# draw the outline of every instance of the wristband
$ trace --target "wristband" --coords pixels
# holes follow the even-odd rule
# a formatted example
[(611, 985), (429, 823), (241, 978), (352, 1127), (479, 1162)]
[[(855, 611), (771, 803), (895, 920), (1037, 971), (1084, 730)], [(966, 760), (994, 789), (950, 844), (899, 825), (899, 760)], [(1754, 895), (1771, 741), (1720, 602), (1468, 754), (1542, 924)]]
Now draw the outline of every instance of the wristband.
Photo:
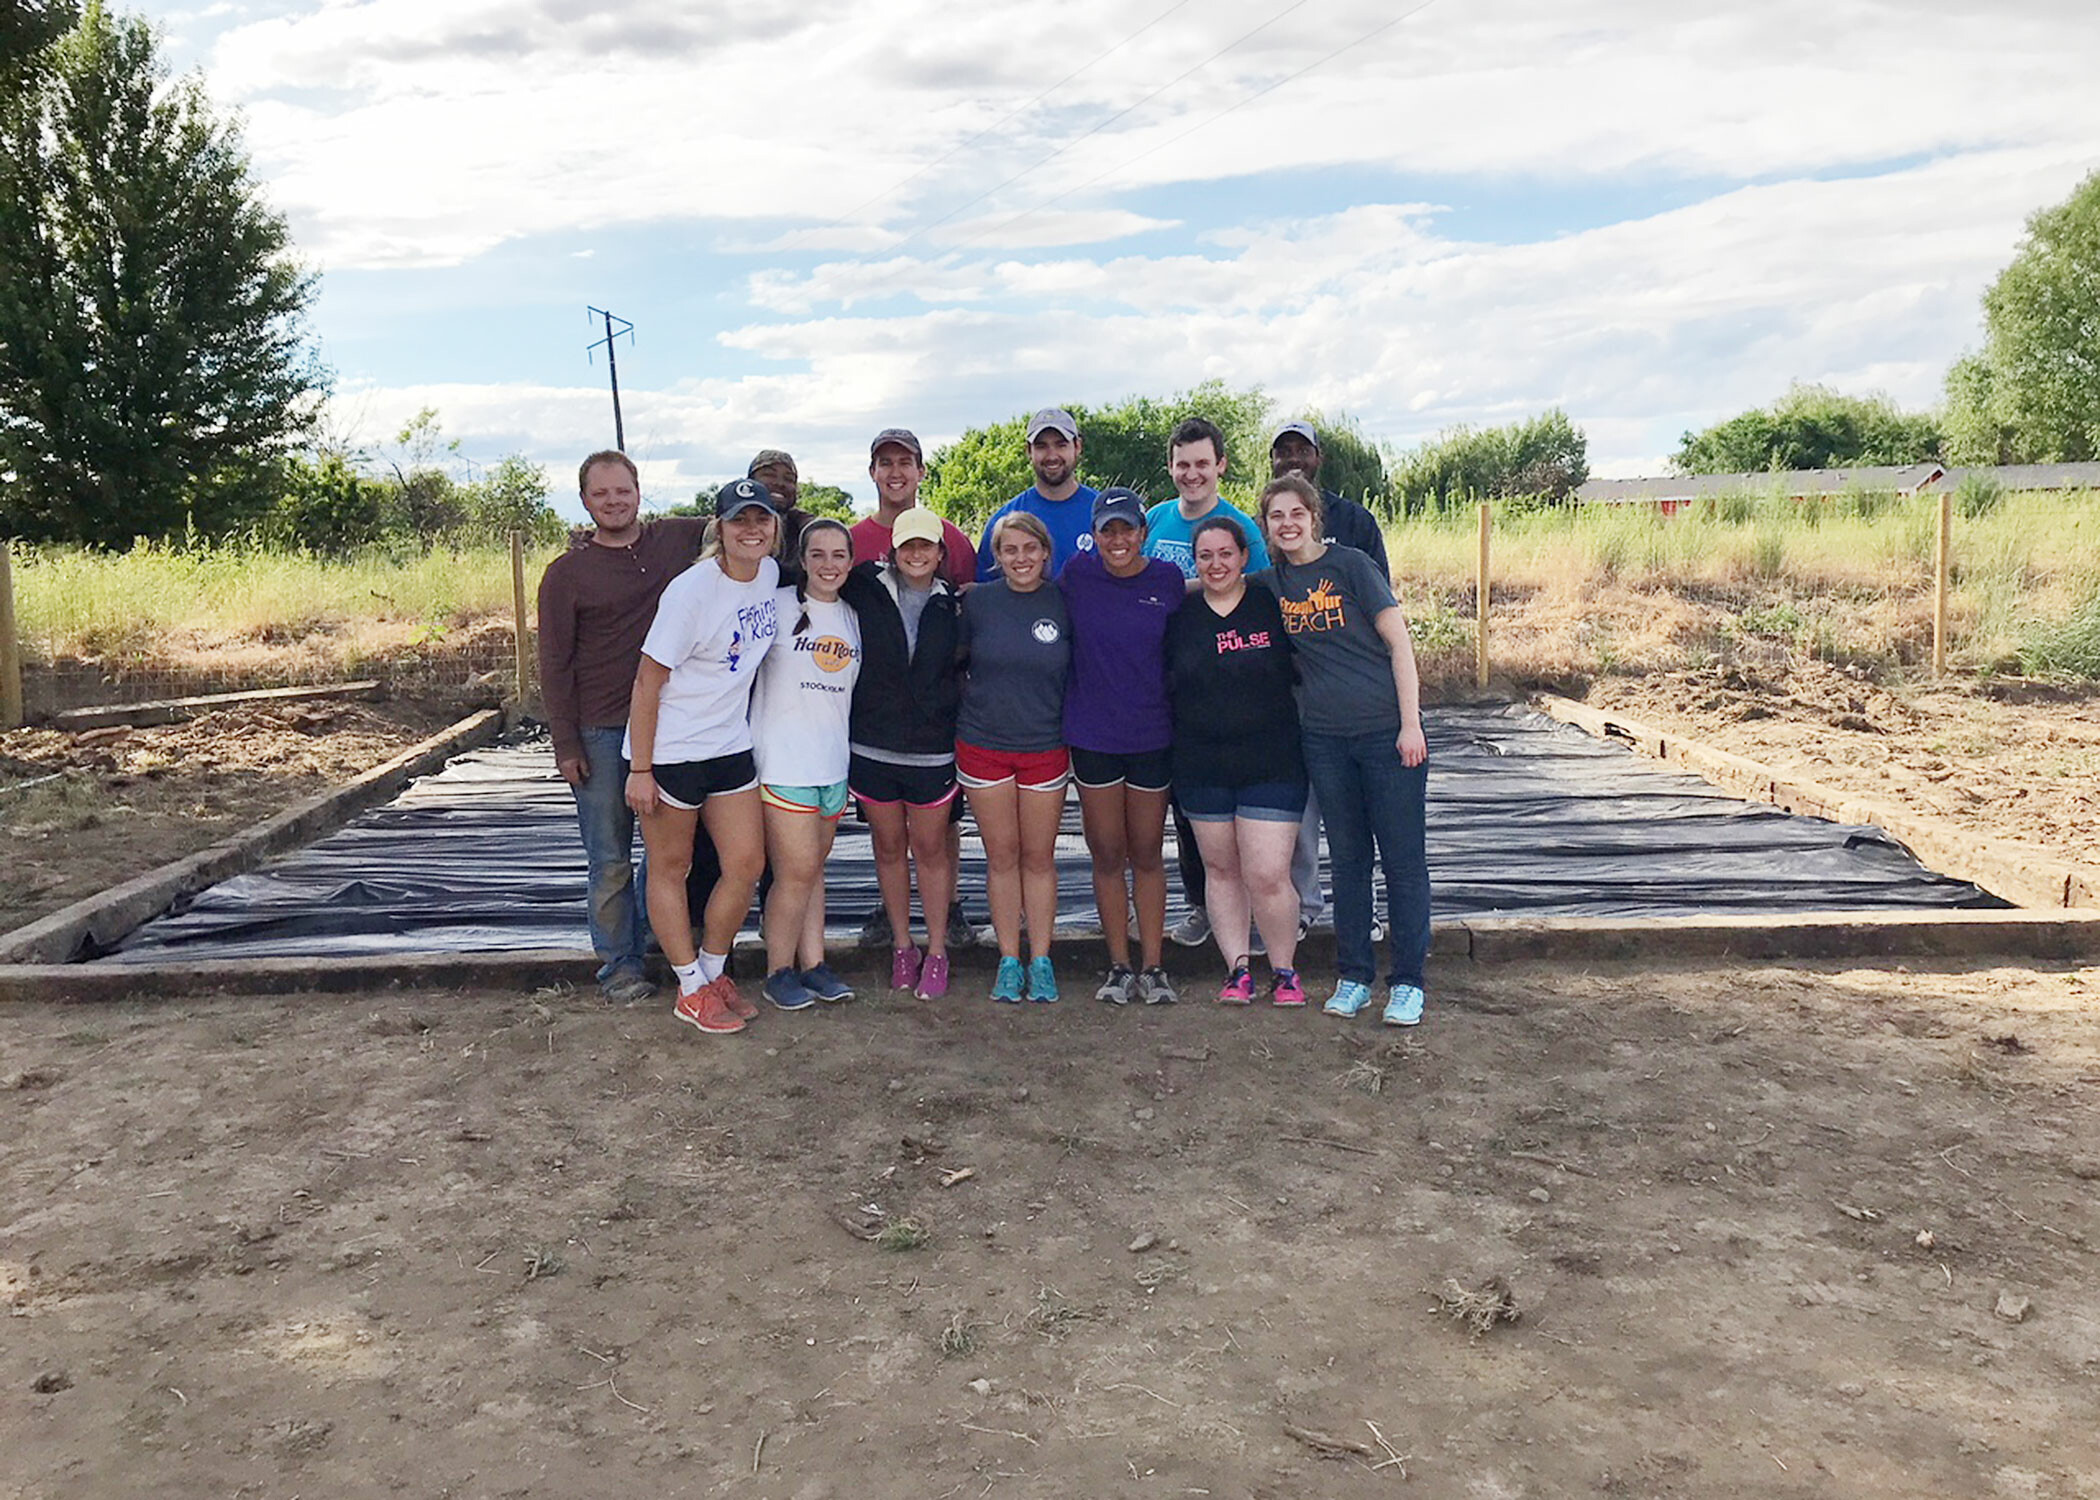
[(630, 766), (630, 774), (653, 774), (653, 767), (646, 767)]

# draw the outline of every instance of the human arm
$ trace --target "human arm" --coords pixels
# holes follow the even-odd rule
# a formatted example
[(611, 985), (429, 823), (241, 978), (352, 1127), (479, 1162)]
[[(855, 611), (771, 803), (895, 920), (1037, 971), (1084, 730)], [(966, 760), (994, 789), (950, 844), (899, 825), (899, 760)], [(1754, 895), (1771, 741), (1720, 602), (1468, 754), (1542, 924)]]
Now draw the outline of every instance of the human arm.
[(1390, 655), (1394, 682), (1401, 713), (1401, 730), (1395, 744), (1404, 766), (1421, 766), (1427, 759), (1427, 746), (1420, 713), (1418, 670), (1410, 633), (1403, 612), (1396, 604), (1380, 611), (1374, 624)]
[(640, 660), (631, 702), (628, 730), (630, 769), (625, 788), (625, 800), (633, 811), (645, 815), (656, 810), (660, 794), (653, 774), (655, 745), (661, 694), (670, 677), (670, 669), (644, 653)]
[(552, 564), (541, 579), (537, 597), (537, 651), (542, 707), (551, 732), (558, 771), (569, 785), (580, 786), (588, 779), (588, 760), (582, 744), (578, 690), (574, 675), (576, 636), (576, 601), (573, 590)]

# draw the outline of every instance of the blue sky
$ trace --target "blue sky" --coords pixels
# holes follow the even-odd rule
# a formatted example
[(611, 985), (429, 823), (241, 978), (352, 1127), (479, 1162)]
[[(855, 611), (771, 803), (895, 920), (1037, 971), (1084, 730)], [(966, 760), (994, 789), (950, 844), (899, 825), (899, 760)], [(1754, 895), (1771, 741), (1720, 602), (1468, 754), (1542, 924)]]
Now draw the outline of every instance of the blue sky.
[(520, 450), (549, 465), (559, 491), (576, 456), (611, 439), (603, 361), (587, 360), (589, 303), (637, 324), (619, 355), (629, 443), (651, 497), (667, 502), (742, 469), (757, 447), (789, 447), (810, 476), (866, 494), (865, 442), (881, 426), (912, 425), (928, 445), (1047, 402), (1101, 403), (1217, 379), (1266, 389), (1280, 409), (1344, 412), (1396, 450), (1460, 423), (1498, 423), (1559, 404), (1587, 431), (1597, 473), (1656, 472), (1681, 434), (1810, 380), (1930, 405), (1948, 363), (1980, 338), (1979, 294), (2017, 248), (2025, 218), (2100, 167), (2100, 7), (2071, 0), (1697, 3), (1656, 0), (1074, 0), (1055, 8), (982, 0), (813, 0), (769, 10), (712, 0), (224, 0), (206, 7), (146, 4), (177, 66), (200, 68), (216, 101), (241, 110), (256, 173), (322, 281), (312, 327), (337, 378), (330, 423), (347, 442), (377, 444), (427, 404), (475, 460)]

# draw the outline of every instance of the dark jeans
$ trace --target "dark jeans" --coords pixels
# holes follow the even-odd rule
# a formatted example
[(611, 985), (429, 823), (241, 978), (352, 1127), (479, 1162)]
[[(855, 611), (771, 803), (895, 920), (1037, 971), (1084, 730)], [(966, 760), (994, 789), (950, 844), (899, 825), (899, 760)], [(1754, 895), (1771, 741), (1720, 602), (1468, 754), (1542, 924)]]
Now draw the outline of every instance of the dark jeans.
[(1176, 839), (1178, 871), (1187, 906), (1192, 910), (1202, 910), (1207, 904), (1207, 880), (1201, 852), (1192, 828), (1176, 796), (1170, 799), (1170, 816)]
[(1402, 765), (1393, 734), (1330, 735), (1306, 731), (1303, 740), (1308, 774), (1324, 815), (1331, 866), (1339, 977), (1367, 985), (1376, 983), (1376, 957), (1371, 940), (1375, 857), (1384, 874), (1387, 897), (1387, 925), (1393, 957), (1388, 982), (1421, 986), (1430, 940), (1430, 891), (1425, 848), (1426, 764), (1411, 769)]

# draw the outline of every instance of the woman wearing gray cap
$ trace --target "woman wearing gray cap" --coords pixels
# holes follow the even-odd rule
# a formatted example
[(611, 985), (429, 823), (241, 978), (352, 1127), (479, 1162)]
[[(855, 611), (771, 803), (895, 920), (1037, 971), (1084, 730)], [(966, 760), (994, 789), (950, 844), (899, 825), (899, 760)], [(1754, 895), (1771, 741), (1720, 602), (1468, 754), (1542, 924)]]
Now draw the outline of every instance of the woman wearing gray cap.
[[(748, 478), (725, 483), (715, 498), (716, 529), (700, 559), (666, 587), (645, 640), (631, 704), (625, 753), (630, 765), (625, 801), (639, 815), (648, 859), (647, 906), (652, 928), (678, 979), (677, 1018), (707, 1033), (738, 1032), (756, 1011), (726, 974), (726, 962), (764, 864), (764, 829), (748, 714), (754, 676), (777, 634), (778, 518), (768, 491)], [(719, 853), (721, 873), (708, 900), (697, 954), (685, 886), (697, 823), (703, 821)]]

